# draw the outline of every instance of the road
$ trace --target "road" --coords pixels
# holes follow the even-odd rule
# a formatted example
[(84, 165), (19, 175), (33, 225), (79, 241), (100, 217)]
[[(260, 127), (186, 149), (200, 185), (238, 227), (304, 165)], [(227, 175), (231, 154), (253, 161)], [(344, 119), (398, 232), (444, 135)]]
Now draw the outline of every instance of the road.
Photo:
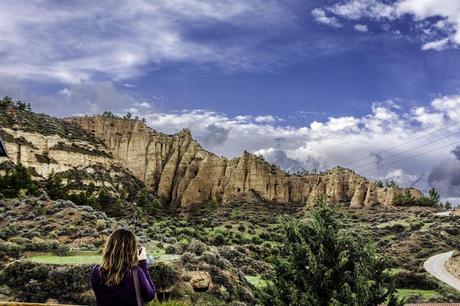
[(453, 255), (454, 251), (444, 253), (435, 255), (431, 257), (424, 263), (424, 267), (426, 271), (435, 277), (439, 280), (449, 285), (459, 291), (460, 291), (460, 279), (455, 277), (446, 270), (445, 265), (446, 261)]
[(449, 216), (453, 214), (453, 211), (442, 211), (444, 212), (435, 213), (435, 216), (439, 216), (443, 217), (445, 216)]

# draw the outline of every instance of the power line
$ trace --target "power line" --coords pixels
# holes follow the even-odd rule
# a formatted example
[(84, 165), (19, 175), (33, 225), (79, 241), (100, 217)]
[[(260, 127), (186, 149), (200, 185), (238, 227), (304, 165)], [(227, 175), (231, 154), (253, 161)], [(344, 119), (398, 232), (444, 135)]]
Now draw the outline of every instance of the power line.
[(363, 170), (359, 171), (360, 172), (366, 172), (374, 170), (377, 170), (383, 167), (388, 167), (386, 166), (391, 165), (397, 163), (413, 158), (426, 154), (448, 147), (453, 145), (460, 144), (460, 141), (457, 141), (437, 148), (435, 148), (431, 150), (425, 151), (421, 153), (411, 156), (395, 161), (380, 165), (380, 166)]
[(357, 159), (347, 163), (345, 163), (349, 166), (367, 159), (372, 157), (375, 155), (379, 155), (386, 152), (391, 151), (395, 149), (406, 145), (420, 140), (425, 138), (426, 137), (437, 133), (441, 131), (449, 129), (456, 126), (460, 125), (460, 121), (450, 126), (444, 127), (438, 129), (421, 136), (415, 138), (409, 141), (394, 146), (390, 148), (385, 149), (375, 153), (372, 155), (370, 154)]
[[(383, 158), (388, 160), (388, 159), (405, 154), (406, 153), (411, 152), (417, 149), (422, 148), (426, 146), (431, 145), (434, 143), (438, 142), (450, 137), (459, 135), (460, 132), (457, 132), (450, 134), (433, 141), (429, 143), (419, 145), (408, 150), (403, 151)], [(366, 163), (355, 167), (355, 169), (363, 168), (368, 165), (373, 164), (373, 161), (371, 161)]]

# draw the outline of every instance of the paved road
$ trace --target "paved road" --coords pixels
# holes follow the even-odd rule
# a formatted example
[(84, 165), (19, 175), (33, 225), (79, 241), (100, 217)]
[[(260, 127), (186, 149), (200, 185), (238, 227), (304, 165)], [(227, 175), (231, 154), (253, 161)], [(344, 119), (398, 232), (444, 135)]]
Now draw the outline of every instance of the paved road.
[(451, 211), (445, 211), (443, 212), (435, 213), (435, 216), (449, 216), (453, 214), (453, 212)]
[(449, 285), (459, 291), (460, 291), (460, 279), (455, 277), (446, 270), (445, 265), (446, 261), (451, 257), (454, 251), (444, 253), (435, 255), (431, 257), (424, 263), (424, 267), (426, 271), (441, 281)]

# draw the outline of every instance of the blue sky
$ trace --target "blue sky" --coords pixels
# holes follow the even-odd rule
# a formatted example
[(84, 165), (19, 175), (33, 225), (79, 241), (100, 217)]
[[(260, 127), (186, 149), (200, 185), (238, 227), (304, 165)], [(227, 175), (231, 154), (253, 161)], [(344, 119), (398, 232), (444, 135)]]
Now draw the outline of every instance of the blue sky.
[[(153, 128), (169, 133), (188, 127), (205, 148), (229, 157), (238, 156), (244, 149), (260, 154), (286, 168), (328, 168), (338, 164), (354, 168), (364, 175), (377, 179), (394, 179), (404, 185), (414, 185), (423, 189), (434, 186), (442, 191), (444, 198), (460, 199), (460, 180), (451, 169), (460, 170), (460, 157), (456, 152), (458, 135), (448, 136), (458, 131), (460, 100), (460, 2), (456, 0), (344, 0), (312, 1), (290, 0), (211, 0), (29, 1), (6, 1), (0, 4), (0, 93), (29, 101), (35, 110), (59, 116), (96, 113), (109, 109), (120, 114), (129, 111), (146, 118)], [(352, 162), (358, 156), (364, 159), (361, 165)], [(396, 145), (394, 152), (379, 152)], [(419, 137), (419, 142), (406, 143)]]

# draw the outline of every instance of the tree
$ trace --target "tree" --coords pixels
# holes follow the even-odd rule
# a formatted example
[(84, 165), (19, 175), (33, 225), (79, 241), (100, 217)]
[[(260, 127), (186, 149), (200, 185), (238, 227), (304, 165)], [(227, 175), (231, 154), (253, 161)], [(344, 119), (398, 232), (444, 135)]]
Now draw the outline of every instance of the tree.
[(440, 204), (439, 203), (440, 199), (440, 195), (438, 191), (434, 188), (432, 188), (428, 190), (429, 198), (433, 204), (434, 205)]
[(104, 111), (101, 115), (102, 117), (111, 118), (116, 118), (116, 117), (112, 112), (108, 111)]
[(29, 172), (26, 167), (19, 163), (14, 168), (7, 170), (6, 174), (2, 177), (0, 177), (0, 193), (6, 196), (12, 198), (17, 197), (21, 194), (27, 194), (34, 195), (38, 193), (38, 189), (37, 184), (33, 181)]
[(54, 200), (61, 199), (65, 199), (67, 195), (64, 189), (61, 178), (60, 178), (56, 175), (53, 173), (51, 173), (45, 183), (45, 188), (47, 193), (50, 198)]
[(446, 201), (444, 206), (446, 210), (451, 210), (452, 208), (452, 206), (450, 202), (448, 201)]
[(378, 305), (389, 300), (395, 303), (395, 290), (387, 270), (386, 262), (374, 252), (370, 245), (365, 244), (360, 238), (351, 236), (351, 234), (343, 230), (333, 211), (323, 205), (316, 209), (311, 211), (308, 223), (292, 218), (285, 218), (281, 221), (284, 236), (283, 243), (279, 248), (279, 254), (273, 262), (274, 270), (273, 278), (263, 291), (262, 296), (263, 304), (270, 305)]

